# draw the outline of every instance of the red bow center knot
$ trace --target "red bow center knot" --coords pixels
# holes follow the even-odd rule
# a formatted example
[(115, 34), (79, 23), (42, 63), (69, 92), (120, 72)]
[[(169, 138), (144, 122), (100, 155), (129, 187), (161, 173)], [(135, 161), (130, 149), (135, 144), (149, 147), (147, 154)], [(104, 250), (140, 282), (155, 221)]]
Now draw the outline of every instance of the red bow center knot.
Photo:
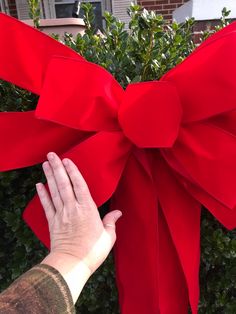
[(119, 108), (118, 117), (119, 123), (124, 133), (136, 146), (144, 148), (160, 147), (171, 147), (175, 141), (178, 135), (182, 114), (182, 110), (180, 100), (176, 89), (174, 85), (168, 82), (162, 81), (153, 81), (151, 82), (145, 82), (127, 85), (128, 86), (125, 92), (125, 96)]

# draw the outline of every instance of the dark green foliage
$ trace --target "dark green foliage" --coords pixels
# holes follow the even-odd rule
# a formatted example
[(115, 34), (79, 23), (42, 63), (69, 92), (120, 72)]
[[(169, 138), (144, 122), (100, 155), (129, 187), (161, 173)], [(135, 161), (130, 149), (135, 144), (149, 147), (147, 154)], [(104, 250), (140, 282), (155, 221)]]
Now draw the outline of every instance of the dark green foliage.
[[(106, 28), (100, 33), (95, 33), (93, 25), (94, 18), (91, 5), (83, 5), (87, 29), (84, 35), (79, 34), (75, 39), (69, 34), (65, 34), (64, 42), (82, 55), (88, 60), (102, 66), (112, 73), (124, 88), (131, 82), (159, 79), (164, 73), (179, 63), (192, 52), (195, 46), (191, 39), (194, 22), (191, 18), (183, 24), (166, 25), (162, 17), (146, 10), (141, 10), (139, 6), (133, 5), (128, 9), (131, 19), (129, 30), (126, 30), (124, 24), (116, 20), (110, 13), (105, 13)], [(42, 259), (46, 251), (22, 221), (21, 214), (24, 208), (35, 192), (34, 184), (42, 179), (40, 165), (29, 168), (0, 174), (0, 288), (4, 289), (8, 284), (23, 272)], [(201, 297), (199, 314), (236, 314), (236, 232), (228, 232), (204, 209), (202, 217)], [(79, 313), (118, 314), (117, 295), (114, 278), (113, 261), (111, 254), (109, 258), (105, 263), (88, 282), (78, 302)], [(23, 111), (33, 109), (38, 101), (36, 96), (5, 82), (0, 82), (0, 111)], [(222, 19), (217, 29), (225, 25), (228, 12), (225, 8)], [(102, 212), (106, 211), (106, 207), (103, 207)], [(203, 39), (209, 35), (205, 33)]]
[(0, 284), (1, 290), (7, 287), (9, 283), (31, 266), (41, 260), (46, 251), (34, 236), (32, 236), (32, 232), (26, 227), (22, 220), (21, 215), (22, 210), (33, 195), (34, 193), (34, 183), (39, 181), (41, 176), (41, 171), (37, 171), (36, 167), (33, 169), (29, 168), (22, 170), (8, 172), (0, 174), (0, 231), (1, 235), (0, 240)]
[(37, 102), (38, 97), (35, 95), (25, 90), (19, 88), (7, 82), (0, 81), (0, 111), (25, 111), (34, 109), (35, 105)]
[[(124, 88), (132, 82), (158, 79), (166, 72), (180, 62), (194, 49), (194, 45), (191, 39), (192, 35), (193, 18), (181, 25), (174, 23), (170, 26), (166, 25), (162, 16), (146, 10), (140, 10), (139, 5), (134, 5), (129, 8), (128, 12), (131, 18), (129, 32), (125, 28), (125, 24), (119, 21), (107, 11), (104, 15), (106, 26), (102, 34), (94, 34), (93, 29), (89, 26), (92, 24), (85, 20), (87, 27), (85, 35), (78, 34), (76, 40), (69, 34), (64, 35), (66, 44), (90, 61), (101, 65), (114, 75)], [(84, 5), (86, 13), (90, 6)]]
[(202, 250), (201, 263), (201, 296), (200, 313), (204, 313), (211, 314), (215, 313), (224, 314), (236, 314), (236, 230), (230, 232), (221, 226), (216, 220), (211, 217), (209, 213), (205, 210), (203, 213), (201, 241)]

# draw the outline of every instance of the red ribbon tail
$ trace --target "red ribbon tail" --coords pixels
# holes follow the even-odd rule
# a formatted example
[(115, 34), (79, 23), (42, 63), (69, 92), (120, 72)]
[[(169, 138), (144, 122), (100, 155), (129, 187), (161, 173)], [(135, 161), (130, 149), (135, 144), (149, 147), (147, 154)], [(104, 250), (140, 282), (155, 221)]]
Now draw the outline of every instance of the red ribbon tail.
[[(186, 281), (192, 313), (197, 313), (199, 297), (199, 280), (200, 248), (200, 218), (201, 208), (200, 203), (189, 195), (173, 175), (168, 167), (162, 158), (157, 156), (155, 163), (156, 184), (158, 196), (169, 231), (174, 245), (172, 249), (176, 250), (181, 267)], [(171, 281), (178, 282), (177, 277), (172, 276)], [(178, 292), (177, 290), (172, 293), (178, 296)], [(179, 302), (177, 298), (175, 302)], [(187, 310), (182, 313), (187, 313)]]
[(156, 193), (152, 182), (144, 169), (132, 154), (127, 164), (118, 187), (112, 200), (112, 209), (120, 209), (124, 214), (117, 224), (117, 240), (115, 248), (116, 269), (119, 292), (120, 307), (122, 314), (154, 314), (159, 313), (157, 273), (157, 248), (158, 250), (157, 225), (158, 221), (157, 208)]
[[(158, 253), (158, 262), (157, 266), (158, 270), (159, 297), (159, 314), (187, 314), (189, 302), (187, 285), (186, 281), (179, 257), (174, 244), (170, 230), (165, 217), (163, 213), (163, 209), (159, 205), (158, 214), (158, 246), (159, 244)], [(194, 311), (193, 314), (197, 314)]]

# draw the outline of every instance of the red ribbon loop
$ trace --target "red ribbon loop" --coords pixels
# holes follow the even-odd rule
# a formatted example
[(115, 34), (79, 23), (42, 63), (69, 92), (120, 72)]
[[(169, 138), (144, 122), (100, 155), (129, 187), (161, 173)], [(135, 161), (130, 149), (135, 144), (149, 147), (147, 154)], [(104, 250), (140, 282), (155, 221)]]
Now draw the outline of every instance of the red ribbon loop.
[(118, 106), (122, 99), (124, 92), (122, 88), (110, 73), (98, 65), (82, 60), (56, 56), (51, 59), (46, 72), (40, 98), (37, 106), (36, 115), (39, 118), (57, 123), (68, 127), (85, 131), (110, 131), (119, 130), (117, 115)]
[(182, 110), (177, 91), (174, 85), (168, 82), (162, 81), (163, 82), (155, 81), (153, 82), (148, 82), (132, 84), (127, 87), (125, 94), (118, 113), (119, 122), (126, 136), (139, 147), (150, 148), (171, 147), (175, 141), (178, 135), (180, 123), (182, 115)]

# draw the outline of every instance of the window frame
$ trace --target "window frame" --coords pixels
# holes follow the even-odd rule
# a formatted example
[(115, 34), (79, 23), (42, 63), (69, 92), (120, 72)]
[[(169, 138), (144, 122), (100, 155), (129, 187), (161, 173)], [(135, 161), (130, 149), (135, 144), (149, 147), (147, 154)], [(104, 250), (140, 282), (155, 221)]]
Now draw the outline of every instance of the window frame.
[[(44, 0), (45, 18), (52, 18), (56, 19), (56, 12), (55, 5), (66, 4), (74, 4), (74, 0), (62, 0), (61, 2), (57, 2), (57, 0)], [(101, 7), (102, 13), (103, 14), (106, 9), (105, 1), (108, 2), (106, 1), (111, 1), (109, 0), (102, 1), (104, 0), (85, 0), (81, 2), (91, 2), (89, 3), (99, 2), (101, 3)]]

